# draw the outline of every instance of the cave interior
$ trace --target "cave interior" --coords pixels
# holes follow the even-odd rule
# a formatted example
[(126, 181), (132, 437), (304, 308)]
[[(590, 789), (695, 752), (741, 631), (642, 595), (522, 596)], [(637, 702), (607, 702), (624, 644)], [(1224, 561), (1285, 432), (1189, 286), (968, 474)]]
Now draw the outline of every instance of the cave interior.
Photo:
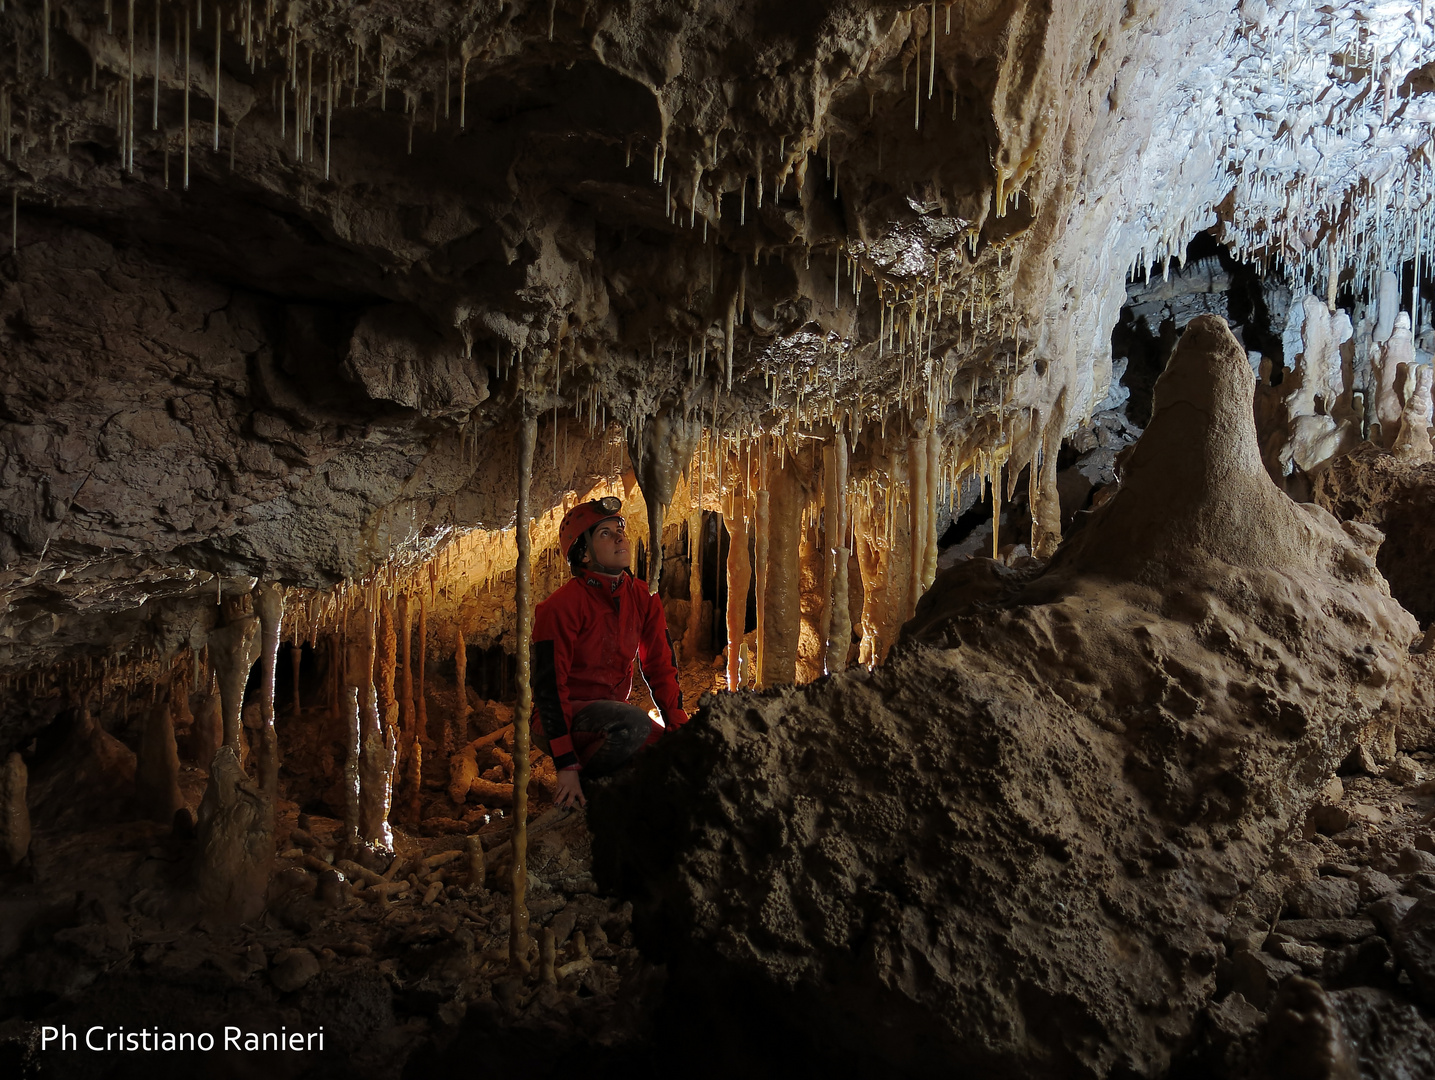
[[(527, 1075), (908, 1076), (1326, 1078), (1435, 1076), (1435, 269), (1435, 7), (1422, 0), (787, 0), (0, 0), (0, 1074), (19, 1077)], [(655, 740), (614, 776), (584, 782), (586, 807), (560, 806), (560, 772), (532, 737), (534, 608), (571, 579), (559, 525), (574, 506), (609, 496), (628, 525), (633, 576), (658, 598), (690, 722), (667, 728), (639, 667), (632, 700), (652, 716)]]

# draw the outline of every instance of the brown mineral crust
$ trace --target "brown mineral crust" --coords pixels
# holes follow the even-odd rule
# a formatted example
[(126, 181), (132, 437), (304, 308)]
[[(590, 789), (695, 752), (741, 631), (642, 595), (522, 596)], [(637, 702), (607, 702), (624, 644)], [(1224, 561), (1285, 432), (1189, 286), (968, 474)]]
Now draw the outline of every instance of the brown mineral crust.
[(1338, 459), (1314, 479), (1313, 500), (1342, 520), (1356, 521), (1375, 526), (1385, 534), (1375, 564), (1389, 582), (1392, 594), (1426, 626), (1435, 620), (1435, 566), (1430, 559), (1435, 547), (1435, 464), (1404, 461), (1369, 443)]
[(1130, 462), (1124, 487), (1043, 570), (1009, 571), (978, 561), (938, 579), (887, 664), (790, 690), (716, 697), (679, 738), (663, 740), (627, 781), (594, 799), (595, 867), (601, 885), (633, 900), (639, 944), (669, 967), (673, 993), (687, 1011), (781, 1018), (844, 1061), (906, 1074), (963, 1065), (994, 1076), (1160, 1075), (1215, 989), (1215, 972), (1233, 925), (1274, 917), (1283, 898), (1265, 874), (1318, 791), (1401, 685), (1416, 622), (1392, 600), (1364, 547), (1370, 537), (1278, 492), (1260, 465), (1250, 405), (1254, 381), (1244, 355), (1219, 318), (1194, 320), (1156, 389), (1154, 417)]

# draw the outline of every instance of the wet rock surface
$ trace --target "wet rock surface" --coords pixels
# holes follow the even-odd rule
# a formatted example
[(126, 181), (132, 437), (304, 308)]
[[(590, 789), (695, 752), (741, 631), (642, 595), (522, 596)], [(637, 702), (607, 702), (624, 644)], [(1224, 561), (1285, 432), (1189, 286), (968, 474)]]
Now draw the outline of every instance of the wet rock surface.
[[(1161, 1074), (1192, 1037), (1234, 943), (1267, 929), (1282, 910), (1290, 882), (1274, 866), (1341, 761), (1376, 736), (1381, 708), (1401, 691), (1416, 623), (1392, 601), (1368, 551), (1374, 540), (1278, 493), (1261, 466), (1250, 409), (1254, 375), (1222, 321), (1194, 319), (1157, 389), (1154, 418), (1133, 452), (1122, 489), (1044, 569), (1007, 570), (976, 559), (938, 579), (886, 666), (788, 691), (717, 698), (684, 737), (657, 751), (595, 808), (598, 881), (633, 902), (640, 945), (669, 966), (671, 992), (734, 1016), (777, 1016), (841, 1057), (916, 1074), (959, 1059), (994, 1075)], [(1292, 938), (1289, 959), (1256, 949), (1244, 969), (1270, 996), (1317, 957)], [(1345, 919), (1358, 910), (1359, 885), (1344, 881), (1306, 889), (1308, 918)]]

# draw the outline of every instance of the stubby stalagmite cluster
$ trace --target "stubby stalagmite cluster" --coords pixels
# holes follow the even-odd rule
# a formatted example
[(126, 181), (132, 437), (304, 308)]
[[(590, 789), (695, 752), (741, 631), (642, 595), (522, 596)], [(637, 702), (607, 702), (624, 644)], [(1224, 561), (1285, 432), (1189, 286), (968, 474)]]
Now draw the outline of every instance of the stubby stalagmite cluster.
[[(1256, 1078), (1284, 1061), (1312, 1076), (1414, 1075), (1435, 1056), (1435, 764), (1431, 282), (1435, 5), (1115, 0), (465, 0), (11, 0), (0, 3), (0, 1074), (91, 1077), (136, 1059), (63, 1052), (70, 1028), (325, 1033), (322, 1056), (274, 1066), (295, 1075), (563, 1074), (941, 1074)], [(688, 720), (572, 808), (535, 716), (535, 607), (571, 579), (564, 514), (599, 497), (616, 499), (639, 575), (663, 612)], [(191, 1045), (154, 1072), (208, 1073), (216, 1060)], [(640, 677), (631, 704), (663, 715)]]

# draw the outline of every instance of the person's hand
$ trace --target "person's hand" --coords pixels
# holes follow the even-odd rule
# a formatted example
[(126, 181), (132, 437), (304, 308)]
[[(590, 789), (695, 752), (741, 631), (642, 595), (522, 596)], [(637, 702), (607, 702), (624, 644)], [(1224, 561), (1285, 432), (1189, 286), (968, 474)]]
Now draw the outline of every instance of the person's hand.
[(586, 806), (586, 799), (582, 790), (579, 771), (575, 769), (566, 769), (558, 772), (557, 793), (554, 800), (554, 805), (561, 808), (565, 808), (575, 805)]

